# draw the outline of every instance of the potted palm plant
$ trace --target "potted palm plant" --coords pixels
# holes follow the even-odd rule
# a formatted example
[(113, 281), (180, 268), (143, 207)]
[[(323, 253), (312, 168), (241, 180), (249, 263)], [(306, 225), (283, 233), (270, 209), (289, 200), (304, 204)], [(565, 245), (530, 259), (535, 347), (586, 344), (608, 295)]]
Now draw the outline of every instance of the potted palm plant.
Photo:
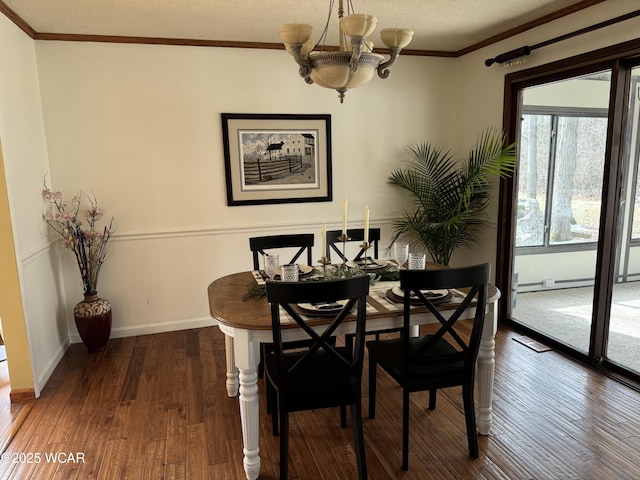
[(411, 198), (410, 208), (403, 210), (401, 216), (393, 224), (392, 244), (400, 238), (407, 240), (411, 245), (424, 247), (436, 263), (448, 265), (455, 249), (474, 245), (479, 232), (489, 222), (485, 211), (491, 199), (491, 176), (506, 177), (514, 172), (516, 160), (516, 143), (506, 146), (503, 133), (499, 130), (490, 128), (480, 134), (477, 141), (464, 159), (456, 159), (454, 155), (427, 142), (408, 148), (409, 159), (406, 165), (392, 171), (387, 182), (407, 192)]

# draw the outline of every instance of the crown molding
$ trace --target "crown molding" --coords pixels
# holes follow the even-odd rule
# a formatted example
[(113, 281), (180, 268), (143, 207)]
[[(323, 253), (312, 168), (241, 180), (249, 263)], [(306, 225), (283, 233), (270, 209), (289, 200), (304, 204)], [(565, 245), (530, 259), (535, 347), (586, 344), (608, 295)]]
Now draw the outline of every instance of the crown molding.
[(30, 37), (35, 39), (36, 31), (29, 25), (18, 15), (9, 7), (2, 1), (0, 0), (0, 13), (4, 14), (5, 16), (22, 30)]

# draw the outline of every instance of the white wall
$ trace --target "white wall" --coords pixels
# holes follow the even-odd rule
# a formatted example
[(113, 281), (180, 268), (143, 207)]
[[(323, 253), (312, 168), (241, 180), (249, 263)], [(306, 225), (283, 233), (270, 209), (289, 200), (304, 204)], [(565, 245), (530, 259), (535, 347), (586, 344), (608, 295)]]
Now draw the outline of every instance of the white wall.
[(565, 252), (561, 254), (551, 254), (519, 255), (515, 256), (513, 271), (518, 273), (518, 292), (542, 290), (546, 286), (542, 283), (546, 280), (553, 280), (554, 284), (550, 288), (565, 288), (579, 286), (593, 285), (596, 272), (596, 250)]
[[(343, 196), (349, 196), (349, 216), (352, 226), (362, 225), (365, 205), (370, 206), (372, 227), (384, 225), (387, 235), (391, 233), (388, 223), (398, 208), (395, 192), (385, 182), (406, 146), (425, 139), (441, 139), (449, 134), (441, 116), (447, 115), (454, 98), (448, 73), (452, 60), (401, 57), (388, 80), (375, 79), (365, 87), (348, 92), (344, 104), (339, 103), (336, 92), (308, 85), (298, 76), (296, 65), (285, 52), (276, 51), (38, 41), (36, 46), (51, 169), (58, 188), (66, 192), (93, 191), (118, 225), (111, 255), (103, 268), (98, 292), (112, 303), (114, 310), (113, 336), (118, 336), (211, 324), (205, 288), (218, 276), (252, 267), (247, 238), (253, 235), (292, 232), (315, 232), (318, 245), (321, 223), (326, 220), (332, 229), (340, 226)], [(327, 113), (332, 115), (333, 202), (227, 207), (220, 112), (257, 113)], [(82, 298), (76, 272), (70, 267), (65, 275), (68, 308)]]
[[(34, 42), (5, 17), (0, 15), (0, 130), (16, 256), (18, 263), (24, 315), (24, 319), (2, 317), (4, 322), (26, 322), (27, 341), (9, 336), (6, 339), (12, 390), (34, 388), (37, 394), (66, 349), (69, 341), (66, 313), (62, 301), (64, 294), (57, 281), (57, 263), (42, 233), (41, 206), (41, 193), (43, 177), (49, 171), (40, 97)], [(19, 352), (15, 349), (16, 345), (24, 345)]]

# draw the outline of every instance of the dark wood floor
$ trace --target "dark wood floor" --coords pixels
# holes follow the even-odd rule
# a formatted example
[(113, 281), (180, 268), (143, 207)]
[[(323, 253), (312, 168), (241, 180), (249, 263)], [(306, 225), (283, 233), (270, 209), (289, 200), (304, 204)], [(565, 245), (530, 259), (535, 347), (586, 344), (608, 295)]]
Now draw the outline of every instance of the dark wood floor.
[(11, 389), (6, 358), (0, 362), (0, 454), (4, 451), (28, 414), (34, 402), (31, 401), (23, 404), (11, 403), (10, 395)]
[[(243, 479), (238, 400), (227, 398), (224, 383), (224, 341), (218, 328), (210, 328), (112, 340), (105, 353), (88, 355), (80, 344), (71, 346), (0, 461), (0, 479), (217, 479)], [(537, 353), (511, 339), (517, 335), (502, 327), (498, 333), (493, 432), (490, 436), (480, 438), (480, 458), (471, 461), (468, 456), (460, 391), (456, 388), (440, 393), (437, 411), (426, 411), (426, 394), (412, 394), (410, 471), (401, 472), (400, 391), (383, 373), (380, 378), (377, 418), (363, 421), (370, 479), (640, 479), (640, 394), (553, 352)], [(356, 479), (350, 429), (340, 429), (337, 410), (293, 413), (290, 451), (291, 479)], [(263, 397), (261, 407), (261, 479), (278, 478), (278, 439), (272, 437)], [(44, 454), (60, 454), (55, 462)], [(366, 380), (363, 407), (367, 409)]]

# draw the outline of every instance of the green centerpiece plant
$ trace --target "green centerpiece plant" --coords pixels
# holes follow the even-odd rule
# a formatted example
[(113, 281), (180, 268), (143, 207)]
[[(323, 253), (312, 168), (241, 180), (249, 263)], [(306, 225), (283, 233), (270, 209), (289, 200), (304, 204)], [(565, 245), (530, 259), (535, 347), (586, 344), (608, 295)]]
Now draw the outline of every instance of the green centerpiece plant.
[(408, 148), (408, 162), (403, 166), (392, 171), (387, 183), (402, 189), (410, 195), (410, 206), (404, 209), (398, 219), (394, 221), (391, 244), (402, 238), (412, 245), (426, 249), (436, 263), (448, 265), (455, 249), (473, 246), (477, 242), (478, 234), (489, 223), (485, 211), (491, 200), (491, 177), (508, 177), (514, 172), (516, 161), (516, 143), (506, 146), (505, 135), (498, 129), (490, 128), (481, 133), (465, 159), (458, 159), (451, 153), (426, 142)]

